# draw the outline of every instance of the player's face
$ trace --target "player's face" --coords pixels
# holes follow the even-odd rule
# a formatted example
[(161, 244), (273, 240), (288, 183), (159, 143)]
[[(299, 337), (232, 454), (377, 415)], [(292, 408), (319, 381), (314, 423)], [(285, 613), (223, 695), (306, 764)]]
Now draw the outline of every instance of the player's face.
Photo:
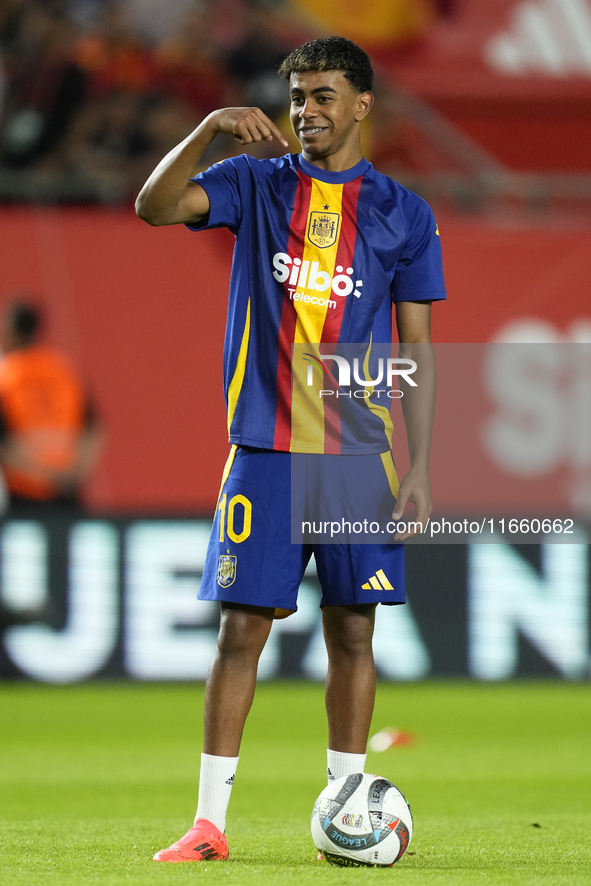
[(374, 100), (370, 92), (360, 93), (351, 86), (341, 70), (311, 71), (290, 75), (290, 116), (292, 127), (302, 147), (305, 159), (314, 162), (340, 155), (345, 163), (354, 153), (359, 155), (354, 161), (360, 160), (359, 133), (359, 124), (369, 111)]

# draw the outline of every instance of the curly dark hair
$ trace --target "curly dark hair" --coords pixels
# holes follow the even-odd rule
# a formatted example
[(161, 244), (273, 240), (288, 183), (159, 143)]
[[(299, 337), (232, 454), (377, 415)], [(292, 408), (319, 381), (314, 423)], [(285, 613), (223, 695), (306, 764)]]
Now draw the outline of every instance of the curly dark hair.
[(345, 77), (354, 89), (362, 93), (373, 89), (373, 71), (369, 56), (355, 43), (345, 38), (338, 36), (331, 36), (318, 38), (307, 42), (292, 52), (282, 63), (278, 71), (279, 76), (286, 80), (294, 73), (301, 73), (307, 71), (338, 70), (343, 71)]

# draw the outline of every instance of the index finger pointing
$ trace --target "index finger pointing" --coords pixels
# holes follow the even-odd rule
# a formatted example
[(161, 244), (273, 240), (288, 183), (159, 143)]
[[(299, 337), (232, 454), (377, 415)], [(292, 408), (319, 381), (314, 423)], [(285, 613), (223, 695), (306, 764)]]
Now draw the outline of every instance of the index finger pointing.
[(288, 141), (275, 124), (271, 124), (272, 133), (275, 138), (282, 144), (287, 148), (289, 144)]
[(288, 147), (288, 142), (286, 138), (273, 121), (268, 118), (265, 114), (261, 112), (261, 117), (264, 122), (271, 133), (270, 138), (275, 138), (282, 144), (286, 147)]

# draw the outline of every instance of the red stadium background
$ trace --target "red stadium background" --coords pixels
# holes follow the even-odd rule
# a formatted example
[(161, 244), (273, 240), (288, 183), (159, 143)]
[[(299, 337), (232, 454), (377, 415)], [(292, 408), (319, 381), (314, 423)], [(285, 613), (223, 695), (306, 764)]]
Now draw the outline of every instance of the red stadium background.
[[(433, 340), (439, 343), (487, 343), (499, 341), (591, 342), (591, 296), (588, 270), (591, 235), (591, 0), (339, 0), (319, 4), (298, 0), (307, 26), (359, 39), (374, 57), (386, 87), (378, 105), (392, 111), (390, 124), (379, 116), (369, 140), (379, 169), (390, 125), (397, 140), (389, 164), (401, 162), (400, 176), (442, 207), (438, 212), (449, 301), (434, 307)], [(182, 228), (152, 229), (137, 220), (131, 209), (9, 207), (0, 208), (0, 302), (16, 291), (35, 292), (48, 307), (48, 338), (73, 356), (86, 378), (109, 433), (105, 455), (87, 494), (93, 512), (156, 512), (212, 514), (227, 450), (220, 364), (233, 237), (223, 230), (194, 235)], [(582, 345), (559, 377), (537, 372), (539, 388), (546, 387), (545, 451), (502, 452), (493, 446), (489, 424), (511, 409), (492, 395), (488, 351), (463, 352), (471, 372), (458, 375), (448, 352), (439, 354), (449, 376), (441, 377), (433, 462), (434, 498), (440, 509), (477, 512), (528, 507), (591, 514), (591, 367)], [(523, 407), (515, 422), (527, 422), (527, 378), (517, 379)], [(303, 22), (293, 5), (286, 14), (296, 32)]]
[[(591, 45), (591, 0), (332, 0), (266, 4), (213, 0), (205, 34), (221, 57), (240, 45), (247, 12), (256, 8), (257, 36), (293, 45), (319, 33), (342, 33), (366, 47), (380, 71), (379, 97), (366, 138), (369, 160), (433, 203), (441, 234), (449, 301), (433, 306), (433, 329), (439, 380), (431, 474), (436, 518), (591, 517)], [(58, 152), (50, 165), (12, 173), (0, 164), (0, 309), (15, 292), (32, 293), (47, 309), (47, 340), (69, 353), (81, 370), (108, 431), (105, 453), (86, 495), (92, 518), (70, 521), (57, 512), (35, 521), (5, 520), (0, 528), (0, 677), (65, 683), (100, 676), (155, 680), (205, 679), (217, 635), (215, 606), (195, 602), (223, 465), (228, 453), (222, 386), (222, 352), (233, 237), (224, 230), (195, 235), (180, 227), (153, 229), (136, 219), (130, 205), (142, 181), (192, 118), (176, 93), (164, 116), (146, 114), (142, 89), (133, 99), (142, 111), (142, 132), (156, 139), (136, 168), (122, 148), (109, 155), (116, 188), (92, 190), (93, 129), (75, 153)], [(467, 676), (485, 680), (557, 676), (571, 680), (589, 679), (589, 536), (581, 521), (567, 544), (520, 545), (510, 531), (495, 544), (468, 544), (448, 533), (450, 544), (408, 545), (409, 607), (379, 607), (374, 646), (380, 676), (397, 680)], [(324, 678), (326, 669), (318, 610), (319, 587), (311, 572), (301, 586), (299, 614), (276, 624), (259, 666), (259, 678), (287, 677)], [(180, 5), (128, 3), (141, 17), (142, 59), (167, 43), (151, 27)], [(404, 428), (395, 403), (395, 452), (401, 474), (405, 469)], [(226, 68), (220, 80), (200, 71), (204, 97), (230, 74)], [(247, 81), (240, 67), (238, 104), (260, 103), (243, 92)], [(10, 91), (10, 70), (3, 65), (4, 96)], [(9, 103), (0, 97), (0, 130)], [(33, 1), (7, 5), (23, 11)], [(119, 83), (115, 99), (129, 88)]]
[[(182, 228), (151, 229), (132, 214), (97, 209), (5, 208), (0, 213), (0, 237), (2, 244), (1, 298), (22, 290), (37, 293), (50, 308), (48, 338), (71, 354), (84, 374), (109, 431), (105, 456), (89, 491), (88, 501), (93, 511), (212, 513), (221, 472), (228, 449), (221, 379), (221, 363), (229, 271), (233, 239), (227, 231), (214, 231), (197, 235)], [(587, 340), (591, 321), (588, 262), (591, 251), (591, 229), (575, 224), (495, 224), (479, 218), (439, 217), (449, 301), (434, 307), (434, 342), (483, 343), (502, 338), (564, 342)], [(482, 442), (482, 427), (492, 409), (479, 368), (485, 356), (479, 351), (472, 378), (440, 388), (433, 471), (436, 502), (440, 507), (482, 512), (524, 502), (562, 512), (573, 506), (572, 484), (589, 484), (591, 442), (584, 436), (575, 459), (564, 447), (537, 473), (508, 469), (493, 459)], [(567, 421), (565, 439), (577, 432)], [(579, 510), (589, 509), (581, 492)]]

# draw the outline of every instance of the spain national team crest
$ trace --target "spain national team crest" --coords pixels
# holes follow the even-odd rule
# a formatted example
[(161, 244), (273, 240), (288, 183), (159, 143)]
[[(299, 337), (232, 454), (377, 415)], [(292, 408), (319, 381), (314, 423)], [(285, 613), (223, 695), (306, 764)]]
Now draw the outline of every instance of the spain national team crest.
[(221, 587), (226, 588), (233, 584), (236, 578), (237, 564), (237, 557), (234, 555), (220, 555), (217, 576), (217, 582)]
[(308, 238), (313, 244), (321, 248), (326, 248), (332, 246), (336, 242), (340, 221), (340, 217), (338, 213), (311, 211), (308, 232)]

